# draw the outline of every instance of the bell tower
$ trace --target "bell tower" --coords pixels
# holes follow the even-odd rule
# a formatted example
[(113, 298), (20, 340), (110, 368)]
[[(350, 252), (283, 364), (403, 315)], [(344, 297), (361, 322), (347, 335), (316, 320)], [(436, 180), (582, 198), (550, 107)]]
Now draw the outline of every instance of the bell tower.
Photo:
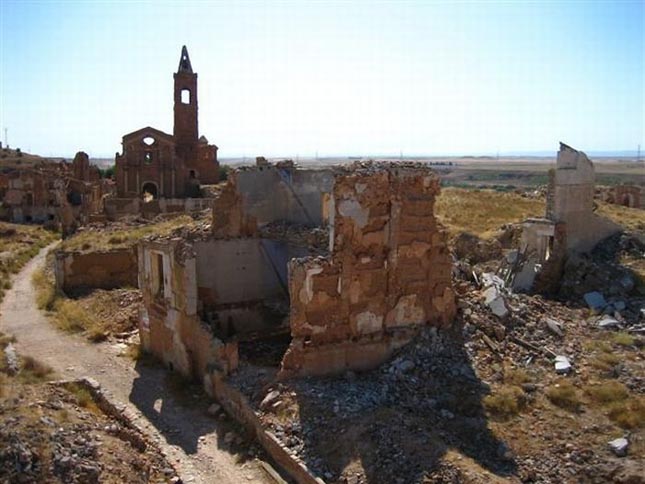
[(193, 72), (186, 46), (182, 46), (182, 50), (178, 70), (174, 75), (174, 128), (173, 132), (175, 140), (177, 154), (187, 161), (195, 159), (196, 155), (198, 138), (198, 114), (197, 91), (197, 74)]

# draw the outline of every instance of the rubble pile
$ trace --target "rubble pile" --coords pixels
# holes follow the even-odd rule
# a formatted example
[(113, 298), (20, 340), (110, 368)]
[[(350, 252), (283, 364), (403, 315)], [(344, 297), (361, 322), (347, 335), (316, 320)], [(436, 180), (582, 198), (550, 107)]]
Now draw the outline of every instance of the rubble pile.
[(42, 482), (88, 483), (109, 482), (147, 483), (176, 482), (177, 478), (173, 469), (152, 445), (142, 449), (132, 445), (131, 441), (121, 435), (126, 429), (87, 403), (81, 405), (76, 396), (60, 387), (42, 384), (35, 386), (22, 386), (19, 393), (10, 398), (0, 399), (0, 481), (16, 483)]
[[(612, 425), (600, 424), (591, 412), (576, 417), (582, 424), (561, 432), (554, 420), (553, 408), (545, 398), (545, 390), (563, 378), (587, 381), (592, 371), (589, 337), (604, 338), (605, 331), (597, 324), (607, 315), (591, 313), (579, 304), (565, 304), (539, 296), (512, 293), (496, 275), (475, 273), (476, 281), (457, 280), (460, 335), (426, 329), (390, 361), (374, 371), (363, 373), (346, 372), (342, 377), (289, 380), (262, 387), (246, 379), (233, 380), (252, 401), (265, 427), (316, 474), (331, 483), (453, 482), (471, 478), (463, 468), (443, 456), (450, 448), (472, 459), (481, 469), (475, 474), (484, 483), (488, 472), (502, 476), (517, 476), (525, 482), (569, 481), (573, 475), (589, 482), (627, 482), (638, 473), (639, 460), (627, 454), (619, 463), (606, 435), (601, 434)], [(519, 384), (524, 413), (508, 423), (498, 423), (485, 409), (484, 398), (505, 381), (508, 368), (530, 372), (534, 380)], [(641, 360), (627, 357), (612, 368), (613, 376), (635, 394), (645, 393), (645, 379)], [(644, 301), (634, 297), (626, 299), (623, 321), (635, 323)], [(530, 431), (532, 438), (531, 445), (514, 446), (514, 441)], [(644, 342), (637, 337), (629, 351), (640, 352)]]
[(312, 250), (312, 255), (325, 255), (329, 253), (329, 226), (317, 227), (310, 227), (293, 223), (289, 223), (282, 221), (277, 221), (265, 225), (259, 228), (261, 237), (268, 239), (279, 240), (285, 241), (299, 247), (307, 247)]
[[(590, 255), (571, 256), (567, 261), (561, 283), (559, 294), (562, 299), (581, 300), (585, 294), (596, 291), (601, 293), (608, 299), (608, 306), (616, 302), (619, 308), (623, 307), (628, 296), (635, 292), (645, 297), (645, 286), (638, 287), (639, 282), (637, 276), (628, 268), (620, 264), (621, 257), (625, 255), (637, 258), (645, 258), (645, 238), (634, 234), (621, 233), (611, 237), (599, 244)], [(627, 317), (633, 316), (633, 309), (627, 308)], [(609, 307), (608, 312), (613, 309)]]

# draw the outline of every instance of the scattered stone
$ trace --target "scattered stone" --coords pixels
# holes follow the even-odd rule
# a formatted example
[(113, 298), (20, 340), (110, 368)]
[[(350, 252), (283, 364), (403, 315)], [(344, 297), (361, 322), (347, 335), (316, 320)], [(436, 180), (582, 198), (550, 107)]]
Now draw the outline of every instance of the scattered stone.
[(7, 373), (10, 375), (16, 375), (19, 371), (19, 363), (17, 355), (14, 347), (12, 343), (10, 343), (5, 347), (4, 351)]
[(584, 299), (587, 304), (592, 310), (596, 311), (600, 311), (606, 307), (607, 303), (602, 293), (595, 291), (584, 294)]
[(628, 440), (625, 438), (619, 438), (609, 442), (609, 446), (611, 450), (615, 455), (619, 457), (623, 457), (627, 455), (629, 444)]
[(562, 326), (562, 324), (556, 320), (551, 318), (546, 318), (545, 322), (549, 330), (560, 337), (563, 337)]
[(618, 320), (610, 316), (606, 315), (601, 318), (598, 322), (598, 327), (602, 329), (614, 329), (620, 326), (620, 324)]
[(571, 370), (572, 366), (568, 358), (562, 355), (555, 356), (555, 369), (557, 373), (562, 374), (568, 374)]
[(279, 390), (274, 390), (270, 392), (269, 392), (262, 401), (260, 405), (260, 409), (265, 409), (279, 398), (280, 394)]

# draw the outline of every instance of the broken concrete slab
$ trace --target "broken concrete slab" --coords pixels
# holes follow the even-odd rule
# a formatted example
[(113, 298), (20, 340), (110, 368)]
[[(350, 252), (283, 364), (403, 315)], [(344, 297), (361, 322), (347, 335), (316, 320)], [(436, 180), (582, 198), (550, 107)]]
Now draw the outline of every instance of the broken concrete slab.
[(266, 409), (268, 407), (279, 398), (280, 394), (279, 390), (273, 390), (266, 395), (262, 401), (260, 405), (261, 410), (262, 409)]
[(607, 316), (604, 316), (598, 321), (597, 326), (602, 329), (613, 329), (617, 328), (621, 325), (620, 324), (618, 320), (610, 316), (606, 315)]
[(555, 356), (555, 369), (558, 374), (567, 374), (572, 370), (572, 366), (568, 357), (561, 355)]
[(504, 297), (496, 285), (492, 285), (484, 291), (484, 297), (485, 303), (489, 308), (497, 317), (502, 318), (506, 317), (509, 313)]
[(554, 319), (550, 318), (546, 318), (545, 322), (549, 330), (560, 337), (563, 337), (562, 325), (563, 324), (558, 321)]
[(587, 304), (592, 310), (597, 311), (601, 311), (608, 305), (602, 293), (597, 291), (593, 291), (585, 294), (584, 299)]
[(624, 437), (613, 440), (608, 443), (610, 449), (615, 455), (619, 457), (623, 457), (627, 455), (629, 445), (629, 441)]

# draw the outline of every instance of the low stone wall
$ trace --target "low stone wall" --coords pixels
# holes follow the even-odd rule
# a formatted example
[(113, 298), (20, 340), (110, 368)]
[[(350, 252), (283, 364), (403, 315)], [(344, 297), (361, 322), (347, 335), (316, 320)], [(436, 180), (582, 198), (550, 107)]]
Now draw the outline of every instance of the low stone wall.
[(284, 447), (274, 435), (263, 428), (261, 423), (245, 396), (227, 383), (222, 375), (216, 371), (205, 377), (206, 390), (213, 395), (230, 416), (231, 416), (252, 433), (259, 443), (276, 464), (294, 480), (299, 484), (325, 484), (322, 479), (313, 475), (301, 460), (291, 455), (289, 451)]
[(140, 215), (146, 218), (154, 218), (156, 215), (168, 213), (180, 213), (184, 212), (189, 213), (204, 210), (212, 207), (213, 199), (209, 198), (196, 198), (174, 199), (165, 198), (154, 200), (147, 202), (137, 198), (107, 198), (104, 202), (104, 208), (106, 217), (111, 221), (130, 215)]
[(136, 287), (138, 278), (137, 269), (137, 254), (134, 248), (126, 248), (99, 252), (92, 252), (86, 253), (57, 251), (55, 259), (55, 273), (57, 289), (67, 292), (75, 289), (86, 288), (95, 288), (110, 289), (129, 286)]

